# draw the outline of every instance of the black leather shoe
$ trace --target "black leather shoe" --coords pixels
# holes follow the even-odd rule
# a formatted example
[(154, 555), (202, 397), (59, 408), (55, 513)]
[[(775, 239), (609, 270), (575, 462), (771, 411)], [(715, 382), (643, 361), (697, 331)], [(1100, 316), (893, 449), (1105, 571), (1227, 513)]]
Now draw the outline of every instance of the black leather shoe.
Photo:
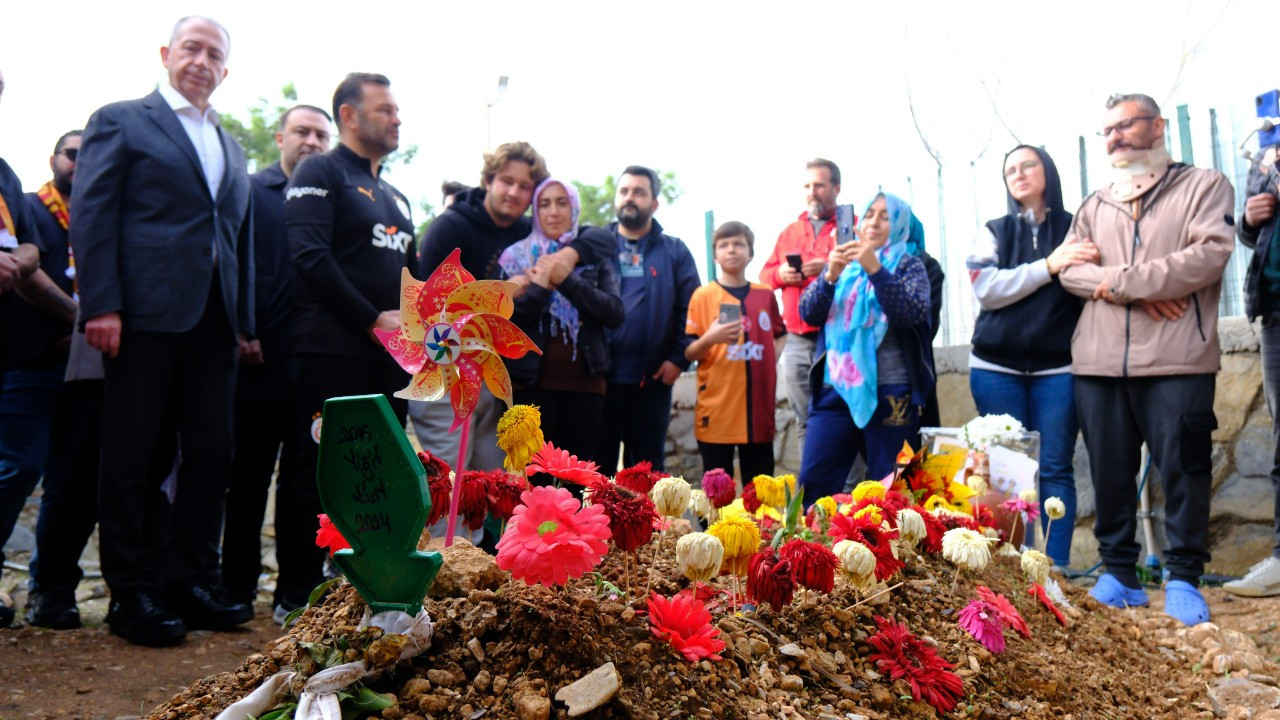
[(169, 604), (191, 629), (230, 630), (254, 618), (252, 605), (238, 603), (224, 603), (214, 590), (206, 586), (196, 585), (183, 592), (169, 595)]
[(171, 612), (154, 595), (147, 593), (135, 593), (112, 599), (107, 619), (111, 633), (117, 635), (134, 644), (149, 646), (163, 646), (180, 644), (186, 637), (187, 627), (182, 620)]
[(26, 618), (29, 625), (59, 630), (81, 628), (81, 620), (75, 601), (74, 594), (69, 595), (54, 593), (41, 592), (31, 594), (28, 600)]

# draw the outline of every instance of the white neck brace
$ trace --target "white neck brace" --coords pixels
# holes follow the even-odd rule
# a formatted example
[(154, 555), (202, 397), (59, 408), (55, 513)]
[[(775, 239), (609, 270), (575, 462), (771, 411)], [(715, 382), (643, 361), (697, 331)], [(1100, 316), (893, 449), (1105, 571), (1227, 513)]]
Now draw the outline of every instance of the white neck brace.
[(1155, 147), (1143, 150), (1127, 149), (1119, 151), (1112, 157), (1112, 180), (1110, 191), (1112, 198), (1117, 201), (1126, 202), (1139, 198), (1155, 185), (1167, 170), (1172, 160), (1162, 143)]

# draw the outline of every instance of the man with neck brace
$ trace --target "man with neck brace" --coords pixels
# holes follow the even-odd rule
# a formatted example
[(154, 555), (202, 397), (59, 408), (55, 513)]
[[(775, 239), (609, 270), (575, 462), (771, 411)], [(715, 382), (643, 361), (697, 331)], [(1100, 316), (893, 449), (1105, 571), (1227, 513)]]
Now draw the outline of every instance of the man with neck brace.
[(1208, 607), (1196, 586), (1210, 557), (1206, 547), (1211, 486), (1214, 377), (1220, 365), (1217, 320), (1222, 274), (1234, 246), (1234, 189), (1221, 173), (1172, 162), (1165, 148), (1165, 122), (1155, 101), (1145, 94), (1116, 95), (1107, 100), (1102, 132), (1114, 172), (1111, 185), (1088, 196), (1078, 211), (1068, 240), (1092, 241), (1101, 260), (1065, 269), (1059, 274), (1064, 289), (1087, 300), (1071, 344), (1078, 413), (1089, 455), (1097, 505), (1095, 532), (1106, 571), (1090, 594), (1113, 608), (1149, 604), (1135, 573), (1141, 550), (1135, 539), (1140, 448), (1145, 441), (1165, 487), (1167, 549), (1163, 558), (1169, 574), (1164, 612), (1189, 625), (1209, 620)]

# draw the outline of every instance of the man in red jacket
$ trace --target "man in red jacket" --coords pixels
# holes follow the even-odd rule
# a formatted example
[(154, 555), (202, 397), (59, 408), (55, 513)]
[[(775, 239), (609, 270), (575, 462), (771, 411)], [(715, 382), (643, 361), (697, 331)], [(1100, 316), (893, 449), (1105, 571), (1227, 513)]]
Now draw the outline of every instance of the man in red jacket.
[(760, 282), (782, 292), (783, 316), (788, 336), (782, 352), (782, 378), (787, 396), (798, 423), (800, 448), (803, 446), (810, 396), (808, 378), (819, 328), (806, 324), (799, 316), (799, 300), (804, 290), (822, 270), (827, 257), (836, 242), (836, 210), (841, 178), (839, 167), (830, 160), (816, 158), (806, 164), (805, 188), (808, 210), (782, 231), (760, 275)]

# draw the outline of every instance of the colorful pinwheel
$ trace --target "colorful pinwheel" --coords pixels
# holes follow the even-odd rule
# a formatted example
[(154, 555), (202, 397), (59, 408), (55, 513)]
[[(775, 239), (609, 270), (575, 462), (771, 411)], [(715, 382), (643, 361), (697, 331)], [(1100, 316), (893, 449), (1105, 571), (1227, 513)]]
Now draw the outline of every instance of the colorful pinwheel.
[(377, 337), (405, 371), (413, 375), (410, 385), (394, 395), (411, 400), (434, 401), (448, 394), (455, 414), (452, 430), (456, 430), (470, 417), (478, 402), (481, 385), (486, 383), (492, 393), (510, 406), (512, 402), (511, 382), (501, 357), (516, 359), (530, 351), (541, 352), (528, 336), (509, 320), (514, 308), (513, 300), (517, 287), (514, 283), (495, 280), (477, 280), (460, 265), (460, 250), (455, 249), (424, 283), (415, 280), (406, 268), (403, 272), (400, 309), (401, 329), (395, 332), (374, 329)]

